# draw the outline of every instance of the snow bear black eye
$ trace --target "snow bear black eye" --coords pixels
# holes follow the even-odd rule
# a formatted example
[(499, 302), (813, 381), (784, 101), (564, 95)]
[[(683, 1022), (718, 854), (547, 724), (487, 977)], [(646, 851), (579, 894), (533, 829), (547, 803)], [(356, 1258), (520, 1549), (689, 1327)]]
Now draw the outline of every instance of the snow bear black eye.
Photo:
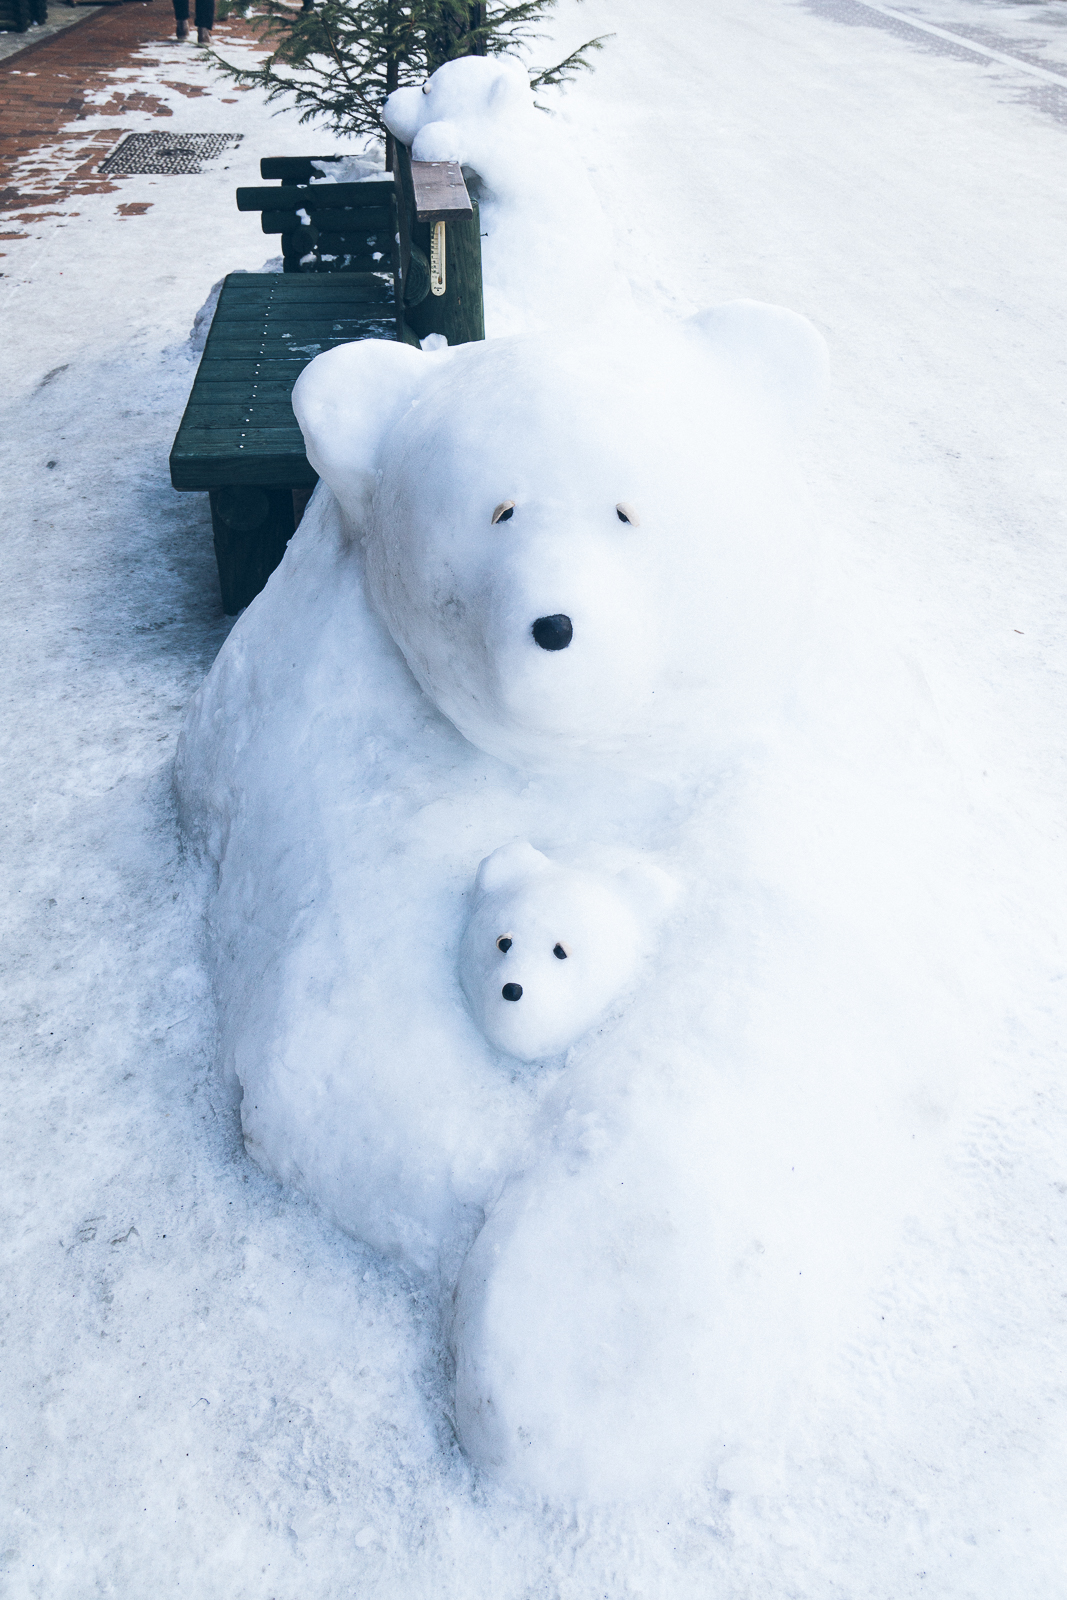
[(621, 502), (616, 505), (616, 510), (618, 518), (622, 523), (635, 526), (640, 526), (640, 521), (639, 516), (633, 506), (625, 502)]
[(554, 947), (553, 952), (554, 956), (560, 960), (565, 960), (568, 956), (567, 950), (558, 942)]
[(511, 947), (513, 942), (511, 936), (501, 936), (496, 941), (497, 947), (500, 952), (506, 954)]
[(495, 509), (491, 518), (491, 525), (493, 525), (510, 520), (514, 513), (514, 502), (510, 501), (506, 501), (499, 504)]

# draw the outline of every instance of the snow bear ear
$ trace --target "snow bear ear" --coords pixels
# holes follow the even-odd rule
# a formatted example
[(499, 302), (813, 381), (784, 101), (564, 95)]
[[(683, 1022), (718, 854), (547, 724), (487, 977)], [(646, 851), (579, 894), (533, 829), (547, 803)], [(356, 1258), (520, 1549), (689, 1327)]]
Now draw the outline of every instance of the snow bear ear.
[(494, 113), (533, 99), (528, 75), (520, 63), (500, 59), (496, 64), (496, 75), (489, 89), (488, 102)]
[(750, 300), (737, 300), (714, 306), (689, 319), (689, 326), (701, 335), (716, 354), (744, 376), (760, 394), (776, 403), (796, 421), (823, 396), (829, 381), (829, 355), (824, 338), (806, 318), (783, 308)]
[(662, 869), (650, 862), (641, 862), (629, 867), (620, 874), (619, 881), (625, 896), (642, 917), (654, 926), (663, 919), (679, 897), (680, 889), (677, 881)]
[(527, 842), (517, 842), (499, 848), (480, 863), (476, 878), (476, 891), (482, 895), (494, 893), (511, 888), (548, 869), (551, 864), (548, 859)]
[(368, 491), (372, 486), (380, 441), (410, 405), (428, 374), (433, 370), (424, 353), (407, 344), (380, 340), (364, 340), (340, 346), (318, 356), (302, 371), (293, 389), (292, 405), (303, 434), (309, 462), (329, 486), (349, 516), (359, 521)]

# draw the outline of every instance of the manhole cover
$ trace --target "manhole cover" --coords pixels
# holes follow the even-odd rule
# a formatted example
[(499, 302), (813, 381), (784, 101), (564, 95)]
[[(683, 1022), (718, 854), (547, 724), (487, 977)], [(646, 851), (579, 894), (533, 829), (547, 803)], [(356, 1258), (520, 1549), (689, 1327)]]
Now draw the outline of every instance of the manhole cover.
[(99, 165), (99, 171), (132, 174), (177, 175), (195, 175), (201, 171), (201, 162), (217, 158), (242, 140), (243, 134), (171, 134), (159, 132), (131, 134)]

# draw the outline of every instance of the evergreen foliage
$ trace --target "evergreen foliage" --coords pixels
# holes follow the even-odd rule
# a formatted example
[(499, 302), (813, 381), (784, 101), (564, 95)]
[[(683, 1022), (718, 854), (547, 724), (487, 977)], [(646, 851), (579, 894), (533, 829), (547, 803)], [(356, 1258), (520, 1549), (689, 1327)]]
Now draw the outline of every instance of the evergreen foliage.
[[(514, 5), (497, 0), (475, 5), (465, 0), (305, 0), (300, 10), (286, 0), (251, 0), (245, 13), (259, 21), (273, 51), (261, 65), (251, 68), (236, 67), (214, 54), (216, 68), (240, 84), (259, 87), (269, 100), (288, 98), (301, 109), (301, 122), (322, 118), (330, 128), (347, 135), (373, 133), (386, 137), (387, 166), (391, 167), (392, 144), (380, 117), (386, 96), (400, 86), (421, 82), (445, 61), (468, 55), (517, 54), (542, 31), (539, 27), (557, 0), (522, 0)], [(562, 84), (582, 69), (591, 69), (590, 53), (601, 49), (608, 35), (592, 38), (557, 64), (530, 76), (534, 89)], [(222, 0), (220, 14), (245, 8)]]

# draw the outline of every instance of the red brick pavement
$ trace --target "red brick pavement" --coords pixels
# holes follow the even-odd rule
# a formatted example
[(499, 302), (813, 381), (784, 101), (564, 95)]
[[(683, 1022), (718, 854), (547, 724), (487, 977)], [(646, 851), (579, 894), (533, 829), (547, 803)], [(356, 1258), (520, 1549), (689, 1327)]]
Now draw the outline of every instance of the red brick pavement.
[[(48, 214), (76, 215), (68, 206), (80, 195), (119, 191), (123, 177), (98, 174), (97, 165), (125, 132), (120, 120), (127, 112), (146, 112), (163, 119), (174, 115), (156, 96), (114, 82), (133, 68), (174, 63), (174, 79), (163, 80), (167, 87), (194, 99), (210, 94), (201, 86), (181, 82), (181, 61), (194, 47), (174, 41), (174, 16), (169, 0), (135, 0), (94, 14), (57, 34), (0, 62), (0, 231), (0, 240), (26, 237), (23, 230), (12, 225), (31, 223)], [(249, 22), (233, 18), (216, 29), (220, 43), (228, 36), (249, 43)], [(78, 132), (77, 121), (102, 116), (114, 117), (114, 125)], [(136, 52), (158, 41), (161, 53), (154, 59)], [(239, 91), (220, 80), (219, 89), (228, 97)], [(140, 207), (119, 206), (121, 215), (137, 215)]]

